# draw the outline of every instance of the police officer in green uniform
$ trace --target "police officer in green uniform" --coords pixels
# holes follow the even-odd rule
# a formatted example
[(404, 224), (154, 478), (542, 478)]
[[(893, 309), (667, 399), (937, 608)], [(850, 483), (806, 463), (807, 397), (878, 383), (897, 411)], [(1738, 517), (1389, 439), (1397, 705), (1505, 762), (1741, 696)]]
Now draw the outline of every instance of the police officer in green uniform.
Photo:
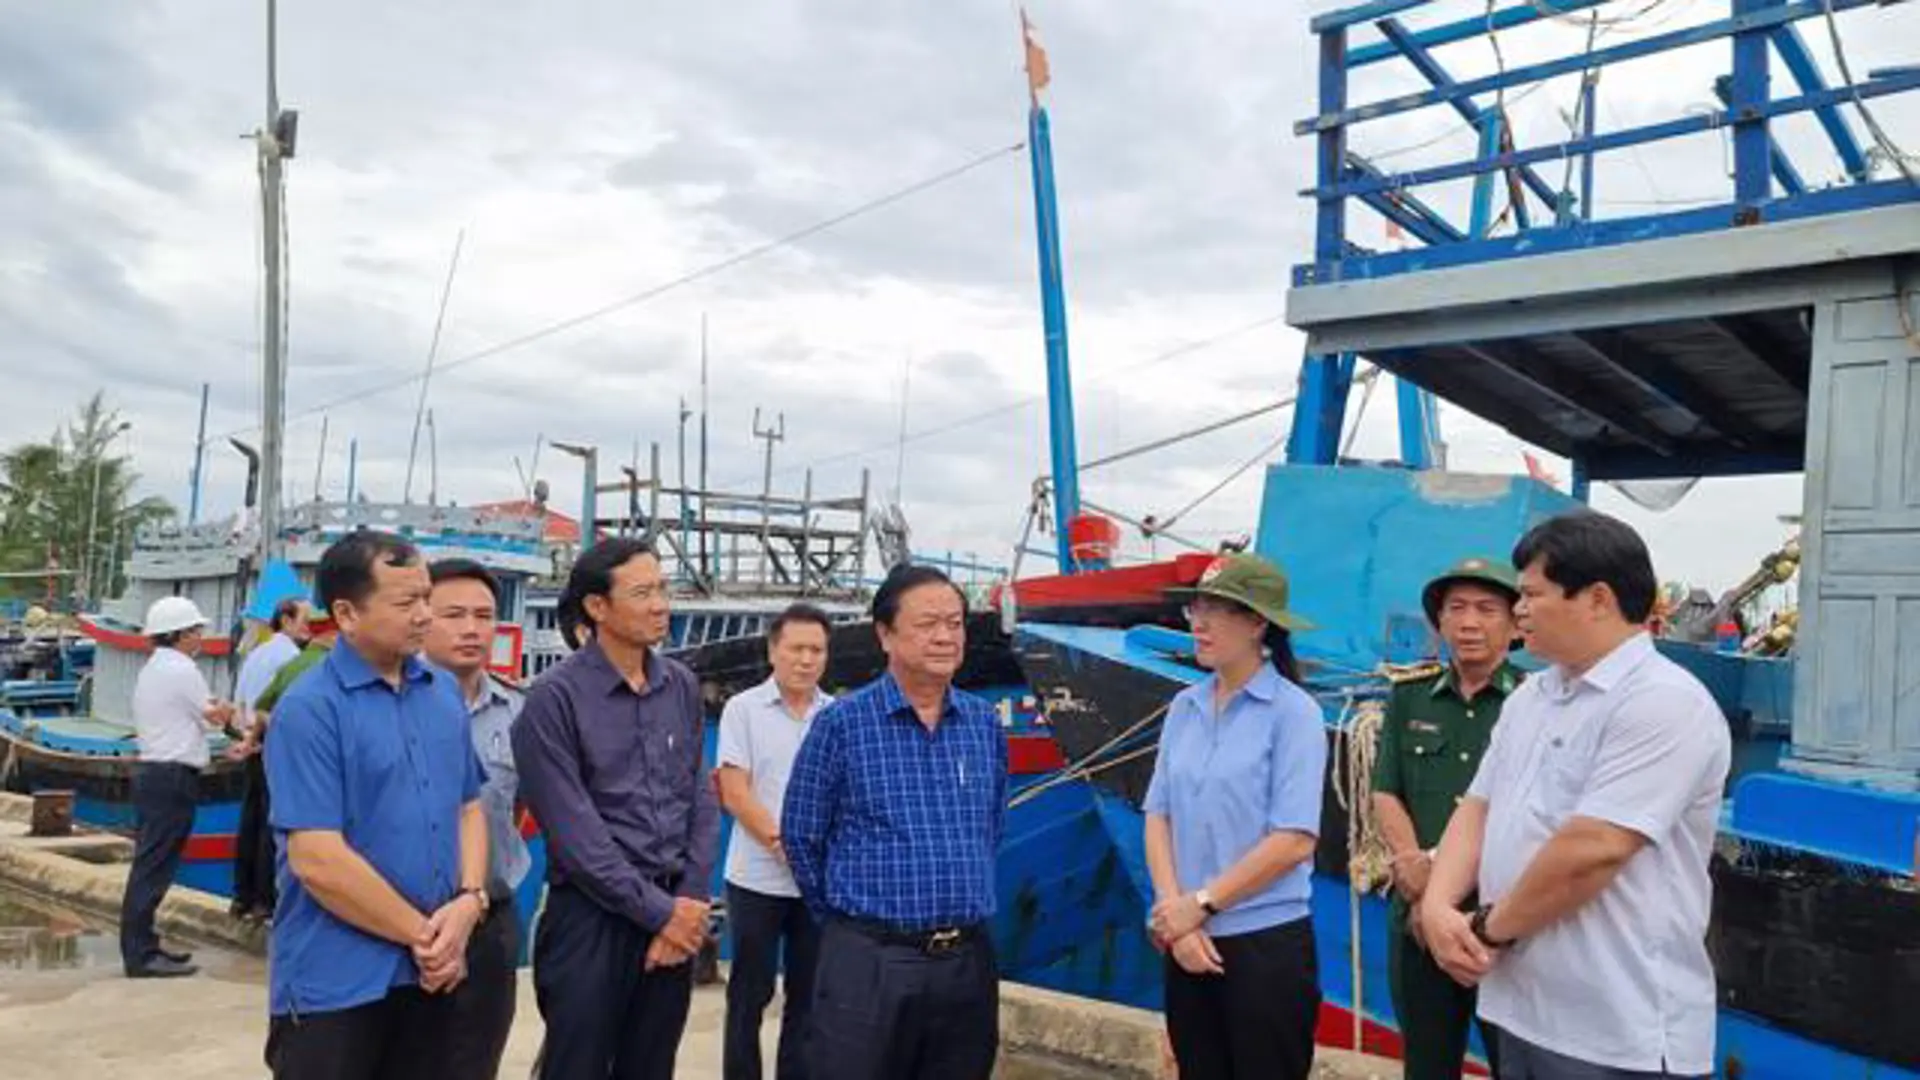
[[(1423, 593), (1424, 610), (1446, 645), (1445, 663), (1396, 682), (1383, 721), (1372, 784), (1374, 812), (1392, 854), (1393, 897), (1389, 952), (1390, 991), (1403, 1036), (1406, 1080), (1459, 1080), (1478, 994), (1474, 989), (1460, 986), (1433, 961), (1408, 924), (1408, 913), (1426, 887), (1432, 858), (1455, 807), (1473, 779), (1505, 698), (1518, 686), (1523, 675), (1507, 661), (1517, 630), (1512, 607), (1518, 599), (1517, 576), (1505, 562), (1469, 557), (1429, 583)], [(1491, 1055), (1494, 1040), (1483, 1023), (1482, 1040)]]

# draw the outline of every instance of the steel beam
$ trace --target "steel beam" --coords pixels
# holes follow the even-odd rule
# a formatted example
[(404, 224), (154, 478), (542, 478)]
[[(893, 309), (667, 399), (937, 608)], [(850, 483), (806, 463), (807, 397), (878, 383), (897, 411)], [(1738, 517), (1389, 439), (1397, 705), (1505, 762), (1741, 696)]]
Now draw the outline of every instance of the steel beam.
[[(1769, 155), (1771, 171), (1774, 179), (1784, 194), (1791, 196), (1802, 194), (1807, 188), (1797, 168), (1778, 141), (1769, 137)], [(1723, 105), (1732, 107), (1731, 77), (1721, 76), (1715, 80), (1714, 89), (1716, 96)]]
[(1568, 333), (1566, 337), (1620, 376), (1634, 383), (1647, 393), (1696, 418), (1738, 448), (1749, 448), (1766, 442), (1772, 437), (1752, 422), (1739, 415), (1730, 404), (1707, 391), (1691, 378), (1629, 340), (1624, 333), (1615, 330), (1595, 329)]
[[(1770, 35), (1773, 46), (1796, 83), (1803, 92), (1813, 92), (1827, 89), (1827, 83), (1796, 26), (1784, 25), (1775, 28)], [(1827, 134), (1850, 177), (1856, 181), (1869, 179), (1871, 169), (1863, 150), (1837, 107), (1826, 106), (1814, 109), (1816, 117)], [(1883, 77), (1881, 72), (1869, 72), (1869, 78)]]
[[(1799, 393), (1808, 394), (1810, 385), (1811, 345), (1803, 349), (1781, 339), (1749, 318), (1740, 316), (1728, 316), (1704, 320), (1714, 329), (1733, 342), (1777, 375)], [(1807, 355), (1807, 362), (1803, 364), (1795, 362), (1795, 353)]]
[(1675, 447), (1671, 437), (1642, 418), (1621, 407), (1590, 381), (1567, 372), (1556, 371), (1550, 361), (1525, 354), (1514, 348), (1495, 342), (1460, 342), (1455, 346), (1536, 391), (1559, 405), (1662, 455), (1674, 454)]
[[(1555, 14), (1567, 14), (1599, 6), (1610, 0), (1564, 0), (1551, 4), (1533, 0), (1497, 10), (1487, 15), (1468, 18), (1417, 32), (1412, 39), (1422, 47), (1430, 49), (1461, 41), (1485, 36), (1492, 32), (1528, 24)], [(1388, 60), (1401, 54), (1389, 43), (1379, 42), (1356, 47), (1351, 51), (1348, 66), (1353, 69)]]
[(1829, 4), (1835, 13), (1873, 4), (1878, 0), (1796, 0), (1738, 14), (1733, 17), (1633, 41), (1601, 50), (1570, 55), (1477, 78), (1364, 105), (1327, 110), (1323, 103), (1321, 115), (1295, 123), (1295, 134), (1303, 136), (1503, 89), (1523, 86), (1561, 75), (1627, 61), (1754, 31), (1763, 31), (1802, 19), (1823, 15)]
[[(1389, 18), (1379, 22), (1379, 28), (1388, 41), (1435, 87), (1452, 86), (1456, 81), (1398, 20)], [(1523, 180), (1550, 209), (1558, 203), (1558, 194), (1535, 170), (1523, 167), (1520, 171)], [(1487, 114), (1469, 98), (1457, 98), (1450, 103), (1458, 114), (1477, 129), (1483, 128), (1483, 119)]]
[[(1450, 164), (1344, 183), (1331, 188), (1304, 189), (1299, 195), (1323, 199), (1392, 188), (1416, 187), (1544, 161), (1621, 148), (1722, 129), (1735, 123), (1736, 109), (1710, 113), (1700, 113), (1652, 125), (1500, 154), (1493, 158), (1480, 157)], [(1757, 118), (1771, 118), (1807, 111), (1822, 106), (1920, 89), (1920, 69), (1847, 87), (1807, 93), (1754, 106), (1739, 115)]]

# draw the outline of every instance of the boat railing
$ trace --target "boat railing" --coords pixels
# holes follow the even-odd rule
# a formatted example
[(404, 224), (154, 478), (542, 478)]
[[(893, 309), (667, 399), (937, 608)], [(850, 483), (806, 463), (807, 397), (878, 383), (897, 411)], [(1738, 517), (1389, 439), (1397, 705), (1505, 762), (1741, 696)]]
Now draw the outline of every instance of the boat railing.
[[(1310, 28), (1318, 38), (1318, 112), (1295, 125), (1295, 134), (1316, 140), (1316, 185), (1301, 193), (1317, 205), (1314, 259), (1294, 269), (1294, 284), (1304, 287), (1807, 218), (1920, 201), (1920, 163), (1896, 145), (1870, 111), (1876, 99), (1920, 90), (1920, 65), (1863, 71), (1848, 64), (1846, 44), (1872, 34), (1894, 35), (1900, 0), (1732, 0), (1701, 19), (1691, 7), (1653, 14), (1663, 0), (1494, 0), (1466, 5), (1446, 0), (1376, 0), (1314, 17)], [(1730, 145), (1730, 187), (1693, 205), (1670, 205), (1651, 191), (1616, 201), (1624, 216), (1600, 214), (1594, 163), (1601, 155), (1634, 155), (1651, 184), (1643, 149), (1725, 135)], [(1637, 60), (1731, 49), (1728, 73), (1695, 89), (1711, 103), (1680, 104), (1682, 94), (1665, 95), (1673, 113), (1607, 132), (1597, 128), (1602, 72)], [(1390, 151), (1376, 151), (1356, 137), (1363, 127), (1406, 129), (1391, 121), (1440, 106), (1450, 109), (1479, 142), (1472, 156), (1433, 159), (1449, 134)], [(1567, 135), (1553, 142), (1523, 146), (1511, 110), (1522, 98), (1571, 76), (1578, 90), (1562, 107)], [(1375, 251), (1358, 245), (1347, 214), (1356, 202), (1385, 220), (1387, 234), (1407, 239), (1405, 250)], [(1535, 60), (1536, 47), (1549, 42), (1526, 28), (1551, 22), (1570, 24), (1585, 47)], [(1386, 79), (1365, 79), (1366, 68), (1392, 63), (1410, 66), (1426, 87), (1406, 93), (1404, 80), (1379, 96), (1359, 92)], [(1825, 71), (1800, 27), (1808, 22), (1839, 70)], [(1448, 47), (1472, 42), (1481, 70), (1465, 71)], [(1789, 121), (1811, 114), (1823, 135), (1801, 139)], [(1791, 79), (1792, 91), (1775, 95), (1775, 57)], [(1490, 46), (1497, 63), (1490, 72), (1478, 58)], [(1632, 102), (1636, 119), (1650, 108), (1641, 95)], [(1858, 113), (1864, 138), (1847, 119)]]

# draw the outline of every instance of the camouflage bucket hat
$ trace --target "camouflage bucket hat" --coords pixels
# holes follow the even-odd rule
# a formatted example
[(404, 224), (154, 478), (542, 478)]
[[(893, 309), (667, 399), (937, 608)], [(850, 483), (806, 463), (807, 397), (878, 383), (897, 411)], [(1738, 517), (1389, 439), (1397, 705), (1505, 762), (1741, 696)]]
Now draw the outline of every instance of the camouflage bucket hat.
[(1250, 554), (1235, 554), (1218, 557), (1207, 567), (1194, 587), (1168, 589), (1165, 594), (1171, 600), (1187, 600), (1203, 595), (1231, 601), (1243, 605), (1271, 623), (1290, 631), (1313, 630), (1315, 625), (1288, 610), (1289, 584), (1287, 576), (1277, 565), (1262, 557)]
[(1449, 586), (1458, 583), (1470, 583), (1486, 586), (1506, 596), (1510, 602), (1517, 603), (1520, 594), (1517, 573), (1506, 562), (1478, 557), (1471, 557), (1462, 560), (1440, 575), (1431, 580), (1424, 588), (1422, 596), (1424, 610), (1431, 624), (1438, 627), (1440, 608)]

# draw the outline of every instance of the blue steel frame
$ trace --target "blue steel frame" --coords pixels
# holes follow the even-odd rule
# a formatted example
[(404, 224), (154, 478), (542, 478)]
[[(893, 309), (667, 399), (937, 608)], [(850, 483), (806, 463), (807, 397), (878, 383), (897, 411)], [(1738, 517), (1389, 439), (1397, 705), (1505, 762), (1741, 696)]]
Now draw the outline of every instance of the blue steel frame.
[[(1920, 201), (1920, 186), (1901, 179), (1873, 182), (1866, 154), (1840, 111), (1851, 102), (1920, 89), (1920, 67), (1873, 71), (1851, 86), (1829, 84), (1794, 25), (1800, 20), (1903, 0), (1732, 0), (1729, 17), (1469, 79), (1457, 79), (1434, 57), (1437, 49), (1558, 14), (1600, 8), (1627, 0), (1558, 0), (1550, 6), (1525, 0), (1493, 12), (1414, 31), (1396, 17), (1414, 9), (1437, 6), (1437, 0), (1378, 0), (1314, 18), (1310, 27), (1319, 37), (1319, 110), (1295, 125), (1295, 133), (1315, 137), (1317, 186), (1302, 193), (1316, 201), (1315, 261), (1294, 268), (1295, 286), (1381, 278), (1403, 273), (1712, 231)], [(1594, 133), (1596, 90), (1591, 78), (1583, 88), (1585, 130), (1561, 144), (1515, 148), (1502, 115), (1475, 103), (1475, 97), (1524, 87), (1551, 78), (1729, 38), (1732, 70), (1713, 85), (1725, 108), (1600, 135)], [(1732, 132), (1734, 175), (1730, 202), (1703, 208), (1597, 220), (1593, 206), (1593, 160), (1596, 154), (1724, 128)], [(1399, 173), (1384, 172), (1347, 148), (1348, 129), (1369, 121), (1444, 103), (1481, 132), (1476, 157)], [(1848, 182), (1819, 190), (1809, 189), (1799, 167), (1770, 135), (1772, 118), (1811, 111), (1825, 132)], [(1431, 88), (1357, 106), (1348, 101), (1349, 75), (1360, 68), (1394, 59), (1407, 60)], [(1346, 206), (1355, 198), (1424, 245), (1396, 252), (1359, 251), (1347, 239)], [(1411, 192), (1422, 185), (1475, 178), (1474, 222), (1461, 229)], [(1512, 190), (1516, 235), (1486, 237), (1488, 193), (1500, 182)], [(1579, 157), (1579, 192), (1556, 191), (1533, 166)], [(1770, 90), (1770, 61), (1776, 53), (1800, 93), (1776, 98)], [(1363, 24), (1374, 24), (1382, 40), (1350, 47), (1349, 33)], [(1528, 195), (1542, 203), (1546, 213), (1533, 214)]]

